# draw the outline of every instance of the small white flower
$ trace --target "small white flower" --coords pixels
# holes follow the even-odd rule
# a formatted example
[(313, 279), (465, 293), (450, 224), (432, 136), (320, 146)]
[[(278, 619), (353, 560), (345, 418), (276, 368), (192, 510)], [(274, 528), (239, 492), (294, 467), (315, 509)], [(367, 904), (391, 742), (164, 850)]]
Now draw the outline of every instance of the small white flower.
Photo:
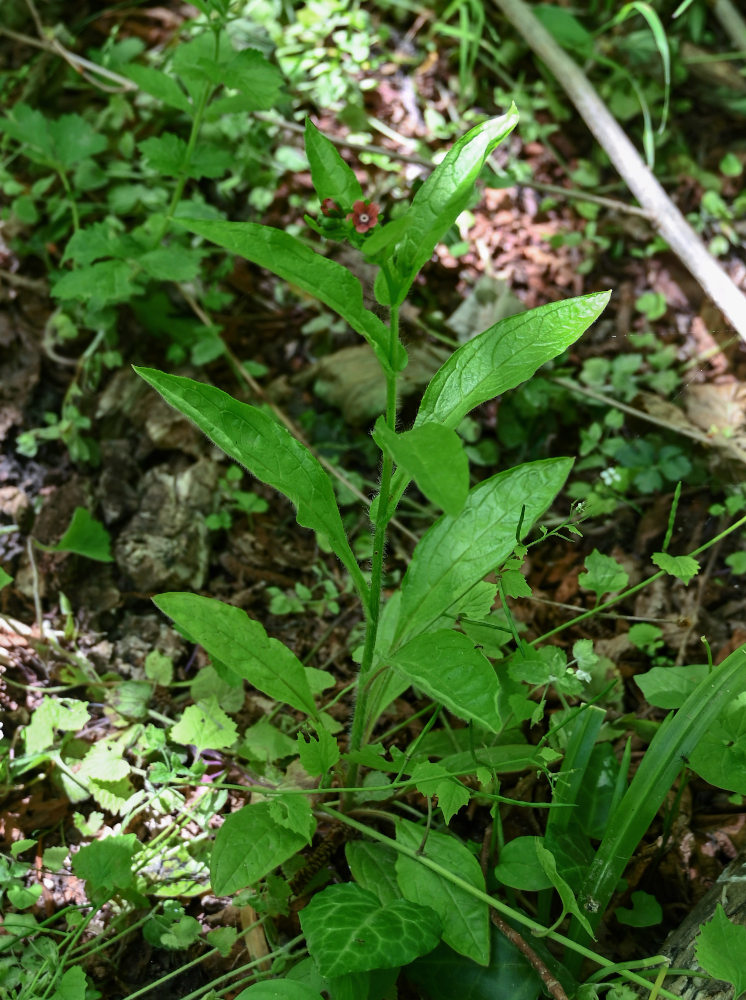
[(601, 471), (600, 477), (607, 486), (612, 486), (621, 481), (621, 476), (617, 468), (611, 467)]
[(581, 669), (576, 669), (576, 675), (578, 679), (585, 683), (589, 683), (592, 678), (590, 674), (586, 671)]

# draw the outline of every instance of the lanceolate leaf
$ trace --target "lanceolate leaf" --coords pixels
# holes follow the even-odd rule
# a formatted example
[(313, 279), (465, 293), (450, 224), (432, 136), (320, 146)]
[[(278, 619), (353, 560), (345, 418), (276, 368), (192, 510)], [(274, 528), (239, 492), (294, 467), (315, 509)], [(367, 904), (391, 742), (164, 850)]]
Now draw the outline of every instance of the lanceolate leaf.
[[(514, 388), (531, 377), (544, 364), (560, 354), (580, 337), (602, 312), (609, 300), (610, 292), (600, 292), (549, 304), (501, 320), (458, 349), (434, 375), (423, 396), (415, 422), (415, 428), (434, 421), (454, 429), (467, 413), (482, 403)], [(398, 502), (411, 476), (406, 470), (397, 470), (392, 483), (392, 503)]]
[(243, 610), (214, 599), (188, 593), (177, 592), (158, 595), (152, 599), (157, 607), (167, 615), (212, 657), (235, 678), (245, 679), (257, 689), (270, 697), (287, 704), (314, 717), (317, 711), (303, 665), (283, 643), (268, 636), (262, 625), (249, 617)]
[(166, 401), (195, 423), (215, 444), (259, 479), (282, 493), (296, 506), (298, 524), (324, 534), (336, 554), (351, 574), (362, 596), (367, 586), (347, 540), (331, 482), (323, 468), (310, 451), (269, 415), (256, 407), (238, 401), (219, 389), (187, 378), (163, 373), (153, 369), (135, 367), (135, 371), (161, 394)]
[(516, 534), (520, 522), (522, 536), (526, 534), (534, 521), (546, 510), (561, 488), (572, 466), (572, 459), (558, 458), (529, 463), (496, 475), (472, 489), (460, 514), (455, 518), (445, 514), (431, 527), (416, 547), (401, 587), (402, 597), (394, 639), (394, 649), (425, 631), (460, 598), (508, 557), (516, 544)]
[(400, 370), (406, 366), (406, 353), (400, 344), (395, 345), (393, 364), (389, 357), (389, 329), (375, 314), (364, 307), (360, 282), (343, 266), (317, 253), (289, 234), (274, 228), (258, 224), (211, 220), (179, 219), (179, 223), (195, 233), (269, 270), (315, 297), (335, 311), (357, 332), (369, 342), (384, 368)]
[(345, 210), (350, 209), (354, 201), (363, 199), (363, 191), (352, 169), (342, 158), (336, 147), (310, 120), (306, 118), (305, 131), (305, 146), (311, 170), (313, 184), (320, 201), (330, 198), (336, 202), (340, 209)]
[[(480, 172), (492, 150), (509, 134), (518, 122), (518, 112), (513, 104), (506, 115), (486, 121), (477, 126), (456, 142), (417, 193), (404, 217), (408, 223), (396, 248), (389, 268), (396, 290), (394, 305), (400, 305), (404, 300), (411, 284), (419, 270), (430, 258), (434, 248), (466, 206)], [(382, 303), (387, 304), (384, 281), (377, 281), (376, 289)]]
[(676, 714), (668, 717), (655, 734), (626, 793), (610, 818), (606, 832), (590, 868), (579, 896), (593, 928), (597, 926), (633, 852), (648, 829), (685, 760), (694, 750), (728, 704), (742, 691), (746, 682), (746, 645), (731, 654), (697, 685)]
[(411, 682), (463, 719), (472, 720), (495, 732), (501, 731), (502, 724), (497, 705), (499, 690), (497, 675), (489, 661), (466, 635), (450, 630), (439, 630), (417, 636), (392, 655), (392, 665)]
[(304, 835), (279, 825), (273, 817), (268, 802), (261, 802), (244, 807), (228, 816), (216, 835), (210, 866), (211, 881), (214, 892), (218, 895), (228, 895), (255, 883), (288, 859), (307, 844), (308, 840)]
[(609, 300), (611, 292), (600, 292), (547, 304), (527, 312), (503, 319), (455, 351), (434, 376), (424, 393), (414, 426), (433, 421), (455, 428), (467, 413), (482, 403), (515, 387), (529, 378), (545, 363), (555, 357), (577, 340), (602, 312)]
[(353, 972), (402, 966), (434, 949), (440, 936), (440, 921), (431, 907), (418, 905), (405, 899), (397, 899), (383, 907), (373, 893), (353, 883), (346, 883), (328, 887), (316, 895), (301, 912), (300, 919), (310, 952), (323, 976), (333, 978)]
[[(443, 941), (456, 951), (482, 965), (488, 965), (490, 952), (489, 917), (487, 904), (440, 876), (433, 870), (402, 854), (396, 858), (396, 871), (400, 888), (405, 898), (434, 909), (443, 921)], [(485, 892), (485, 883), (478, 861), (463, 843), (451, 836), (430, 830), (422, 854), (448, 871), (459, 876), (481, 892)], [(405, 820), (398, 820), (396, 837), (398, 843), (411, 850), (418, 850), (423, 840), (424, 828)]]

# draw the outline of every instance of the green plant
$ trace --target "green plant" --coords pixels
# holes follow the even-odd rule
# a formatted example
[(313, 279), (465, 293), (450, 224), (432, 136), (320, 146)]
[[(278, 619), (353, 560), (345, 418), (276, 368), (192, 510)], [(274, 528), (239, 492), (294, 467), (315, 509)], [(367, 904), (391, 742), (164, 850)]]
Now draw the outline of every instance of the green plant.
[[(347, 745), (335, 738), (338, 727), (315, 695), (329, 682), (234, 606), (187, 593), (160, 594), (154, 603), (208, 653), (222, 682), (232, 688), (245, 681), (292, 710), (301, 727), (293, 748), (305, 773), (319, 782), (310, 792), (287, 776), (224, 821), (209, 859), (211, 884), (220, 895), (258, 886), (261, 899), (278, 895), (273, 871), (284, 865), (291, 893), (305, 890), (310, 878), (299, 856), (319, 828), (334, 821), (366, 838), (345, 849), (354, 881), (317, 890), (300, 916), (310, 958), (289, 971), (280, 992), (289, 997), (384, 996), (402, 965), (427, 978), (429, 953), (440, 939), (455, 962), (497, 969), (490, 932), (490, 913), (552, 938), (568, 949), (559, 965), (535, 938), (530, 960), (513, 951), (525, 987), (546, 964), (570, 991), (579, 989), (577, 959), (586, 956), (604, 968), (612, 964), (587, 946), (628, 861), (678, 772), (742, 684), (746, 653), (740, 649), (700, 681), (675, 717), (660, 725), (633, 781), (627, 785), (627, 760), (615, 765), (615, 791), (599, 815), (597, 850), (567, 808), (578, 805), (604, 714), (582, 697), (595, 665), (592, 650), (577, 647), (575, 670), (557, 648), (522, 642), (505, 602), (506, 594), (525, 594), (523, 538), (561, 489), (572, 463), (553, 457), (502, 471), (469, 489), (467, 457), (455, 429), (473, 407), (521, 382), (574, 341), (601, 312), (608, 294), (586, 295), (501, 321), (456, 351), (427, 386), (411, 431), (396, 430), (397, 379), (407, 360), (398, 332), (398, 313), (417, 272), (468, 200), (484, 159), (517, 122), (514, 111), (478, 126), (457, 142), (402, 214), (382, 225), (354, 175), (330, 143), (308, 122), (305, 144), (323, 214), (312, 224), (328, 237), (349, 239), (379, 270), (374, 290), (390, 322), (363, 308), (360, 285), (346, 270), (284, 232), (248, 223), (182, 220), (192, 232), (270, 269), (331, 307), (368, 341), (387, 379), (387, 407), (372, 433), (382, 455), (380, 491), (370, 510), (374, 542), (369, 573), (352, 553), (328, 477), (307, 449), (262, 410), (238, 402), (214, 387), (151, 369), (137, 368), (140, 375), (236, 461), (295, 503), (299, 525), (313, 529), (347, 569), (363, 610), (365, 633)], [(531, 847), (545, 887), (557, 891), (558, 911), (550, 928), (500, 898), (499, 884), (532, 890), (539, 886), (498, 866), (489, 884), (469, 847), (445, 829), (473, 795), (498, 815), (500, 775), (528, 765), (545, 773), (560, 758), (555, 746), (565, 746), (545, 838)], [(410, 479), (444, 513), (417, 544), (401, 584), (381, 603), (387, 528)], [(405, 751), (374, 739), (389, 706), (411, 684), (432, 703), (432, 721)], [(207, 749), (234, 746), (237, 729), (216, 703), (186, 710), (171, 736)], [(626, 574), (589, 561), (586, 585), (599, 595), (622, 589), (594, 610), (602, 610), (645, 584), (625, 589)], [(546, 689), (553, 688), (566, 707), (537, 748), (526, 741), (519, 726), (543, 719)], [(675, 508), (665, 545), (653, 559), (664, 571), (690, 580), (697, 560), (667, 554)], [(469, 630), (475, 626), (504, 630), (515, 639), (515, 651), (504, 657), (500, 644), (486, 651)], [(396, 808), (404, 791), (418, 792), (427, 802), (427, 817)], [(445, 711), (468, 726), (447, 729), (445, 745), (432, 725)], [(622, 981), (647, 982), (632, 966), (613, 967)], [(499, 592), (505, 618), (495, 623), (491, 607)], [(572, 917), (569, 936), (555, 930), (566, 915)], [(373, 819), (393, 826), (395, 838), (381, 833)], [(241, 995), (263, 996), (258, 983)], [(498, 584), (483, 581), (494, 570)]]

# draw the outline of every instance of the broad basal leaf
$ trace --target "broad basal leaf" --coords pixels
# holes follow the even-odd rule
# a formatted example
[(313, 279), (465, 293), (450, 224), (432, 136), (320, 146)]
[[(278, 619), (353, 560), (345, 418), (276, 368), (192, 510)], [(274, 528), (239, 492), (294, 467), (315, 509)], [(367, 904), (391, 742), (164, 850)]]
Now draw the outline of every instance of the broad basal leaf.
[[(407, 221), (401, 239), (397, 245), (389, 267), (396, 289), (395, 305), (400, 305), (404, 300), (411, 284), (419, 270), (430, 258), (434, 248), (466, 206), (480, 172), (492, 150), (512, 131), (518, 121), (517, 109), (513, 104), (506, 115), (486, 121), (475, 127), (454, 144), (417, 193), (404, 217)], [(384, 281), (376, 281), (376, 292), (384, 305), (389, 303)]]
[(423, 632), (490, 572), (498, 568), (513, 551), (519, 524), (522, 538), (536, 519), (546, 510), (561, 488), (571, 468), (572, 459), (558, 458), (526, 464), (496, 475), (472, 489), (460, 514), (454, 518), (445, 514), (431, 527), (417, 545), (401, 586), (402, 597), (394, 640), (395, 647)]
[(439, 630), (418, 636), (393, 653), (390, 664), (413, 684), (421, 689), (461, 718), (474, 721), (488, 729), (497, 732), (503, 727), (497, 705), (499, 683), (494, 669), (489, 661), (466, 635), (450, 630)]
[(323, 976), (332, 978), (352, 972), (395, 967), (405, 965), (435, 948), (440, 935), (440, 921), (433, 909), (399, 898), (383, 907), (373, 893), (353, 883), (328, 886), (316, 895), (300, 914), (301, 927), (306, 937), (308, 949)]
[(298, 523), (326, 536), (333, 550), (352, 575), (361, 593), (365, 592), (366, 585), (349, 545), (329, 477), (311, 452), (268, 414), (258, 408), (238, 401), (217, 388), (183, 377), (163, 373), (156, 370), (136, 367), (135, 371), (159, 392), (167, 402), (195, 423), (215, 444), (259, 479), (285, 495), (296, 506)]
[(232, 678), (242, 678), (268, 696), (315, 717), (317, 712), (304, 667), (291, 651), (281, 642), (268, 636), (262, 625), (249, 617), (243, 610), (214, 599), (183, 592), (159, 594), (153, 600), (157, 607), (167, 615), (224, 668), (228, 670)]
[[(442, 938), (452, 949), (482, 965), (488, 965), (490, 954), (489, 918), (487, 904), (445, 879), (429, 868), (404, 855), (398, 855), (396, 862), (396, 870), (399, 886), (405, 898), (435, 910), (443, 921)], [(484, 893), (485, 889), (484, 878), (477, 860), (462, 842), (451, 836), (430, 830), (422, 854)], [(397, 820), (396, 837), (398, 843), (411, 850), (419, 850), (423, 839), (423, 828), (407, 820)]]
[(261, 802), (244, 807), (228, 816), (216, 835), (210, 866), (211, 884), (216, 895), (228, 895), (253, 884), (284, 862), (307, 844), (310, 838), (277, 823), (273, 816), (268, 802)]
[(353, 170), (342, 158), (336, 147), (310, 120), (306, 118), (305, 129), (305, 146), (311, 170), (312, 181), (320, 201), (330, 197), (343, 210), (350, 209), (355, 201), (363, 199), (363, 192)]
[(293, 236), (280, 230), (258, 224), (194, 219), (179, 219), (179, 223), (195, 233), (269, 270), (315, 297), (339, 314), (349, 325), (369, 342), (384, 368), (402, 370), (406, 364), (406, 353), (401, 345), (397, 345), (392, 365), (389, 358), (389, 329), (375, 314), (364, 307), (360, 282), (343, 266), (315, 252)]
[(382, 904), (385, 905), (401, 897), (395, 872), (396, 853), (393, 849), (383, 844), (360, 839), (348, 842), (345, 846), (345, 856), (355, 882), (374, 893)]
[(735, 988), (734, 997), (740, 997), (746, 989), (746, 967), (743, 962), (746, 951), (746, 928), (741, 925), (735, 925), (729, 920), (721, 904), (718, 903), (713, 918), (702, 926), (695, 945), (697, 960), (708, 973), (716, 978), (732, 983)]

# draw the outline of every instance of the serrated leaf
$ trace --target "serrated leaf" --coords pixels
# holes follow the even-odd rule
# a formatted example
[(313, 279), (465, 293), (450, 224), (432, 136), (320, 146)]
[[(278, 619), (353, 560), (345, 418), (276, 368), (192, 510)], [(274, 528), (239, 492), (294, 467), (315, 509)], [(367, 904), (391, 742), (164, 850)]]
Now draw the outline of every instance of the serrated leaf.
[(135, 371), (159, 392), (168, 403), (189, 418), (223, 451), (259, 479), (285, 495), (296, 506), (298, 523), (322, 534), (355, 580), (361, 593), (365, 593), (367, 586), (348, 542), (331, 483), (324, 469), (310, 451), (269, 415), (256, 407), (241, 403), (219, 389), (179, 376), (170, 375), (151, 369), (135, 367)]
[(83, 301), (93, 301), (100, 305), (104, 305), (131, 299), (136, 287), (133, 281), (133, 272), (130, 264), (121, 260), (104, 260), (63, 274), (52, 283), (50, 291), (53, 296), (62, 300), (79, 299)]
[(228, 895), (255, 883), (288, 859), (309, 842), (310, 838), (277, 824), (271, 814), (270, 803), (259, 802), (247, 806), (228, 816), (216, 835), (210, 865), (211, 883), (216, 895)]
[(494, 668), (468, 637), (452, 630), (440, 630), (419, 635), (390, 655), (390, 662), (394, 669), (461, 718), (474, 721), (495, 733), (501, 730), (502, 722), (497, 706), (499, 683)]
[(303, 836), (310, 842), (315, 826), (315, 822), (308, 796), (302, 793), (291, 793), (274, 795), (269, 799), (270, 811), (271, 816), (278, 824)]
[(456, 518), (444, 515), (431, 527), (416, 546), (401, 586), (401, 602), (394, 640), (397, 645), (422, 633), (491, 571), (501, 565), (514, 549), (519, 523), (523, 537), (534, 522), (549, 506), (561, 488), (572, 466), (572, 459), (559, 458), (529, 463), (495, 475), (472, 489), (462, 510)]
[(389, 429), (382, 416), (376, 423), (373, 435), (375, 442), (392, 457), (397, 466), (403, 470), (409, 479), (413, 479), (424, 495), (451, 516), (457, 516), (466, 501), (469, 488), (469, 464), (461, 440), (454, 430), (435, 423), (430, 423), (399, 434)]
[(184, 711), (181, 718), (170, 730), (170, 738), (176, 742), (185, 745), (195, 745), (199, 750), (212, 749), (223, 749), (233, 746), (237, 738), (238, 733), (236, 725), (220, 707), (216, 697), (212, 697), (203, 702), (187, 707)]
[(746, 989), (746, 966), (744, 966), (744, 956), (746, 952), (746, 927), (733, 924), (728, 918), (721, 904), (718, 903), (712, 919), (701, 926), (699, 934), (696, 939), (695, 948), (697, 960), (706, 972), (718, 979), (731, 983), (735, 987), (734, 995), (739, 998)]
[(185, 141), (170, 132), (160, 136), (153, 136), (138, 143), (138, 148), (150, 166), (158, 173), (165, 176), (179, 176), (183, 168), (187, 152), (187, 145)]
[(138, 256), (138, 262), (145, 272), (151, 277), (158, 280), (184, 282), (193, 280), (199, 272), (202, 255), (200, 251), (180, 246), (177, 242), (167, 246), (159, 247)]
[(32, 713), (30, 723), (22, 730), (27, 755), (35, 754), (53, 746), (55, 729), (65, 732), (74, 732), (82, 728), (89, 720), (87, 704), (78, 700), (56, 696), (55, 698), (44, 697), (41, 703)]
[[(488, 905), (410, 857), (399, 855), (396, 861), (396, 871), (400, 889), (405, 898), (436, 910), (443, 923), (442, 938), (452, 949), (482, 965), (488, 964), (490, 952)], [(430, 830), (422, 854), (481, 891), (485, 891), (484, 879), (478, 861), (463, 843), (453, 837)], [(403, 846), (415, 851), (419, 850), (423, 839), (423, 828), (407, 820), (396, 820), (396, 841)]]
[(656, 552), (651, 557), (652, 562), (662, 570), (668, 574), (678, 578), (686, 585), (699, 573), (700, 565), (696, 559), (688, 555), (680, 556), (673, 556), (668, 553)]
[(308, 949), (322, 975), (331, 978), (353, 972), (396, 967), (406, 964), (436, 947), (440, 933), (440, 921), (431, 908), (400, 898), (383, 907), (373, 893), (353, 883), (328, 886), (316, 895), (300, 914), (301, 927), (306, 937)]
[(310, 166), (313, 185), (320, 201), (330, 197), (344, 210), (350, 210), (355, 200), (363, 200), (363, 192), (354, 172), (342, 158), (335, 145), (307, 118), (305, 125), (305, 147)]
[(297, 749), (303, 769), (311, 776), (319, 776), (325, 773), (338, 762), (341, 756), (337, 742), (333, 736), (323, 728), (319, 728), (317, 738), (311, 735), (305, 736), (299, 732), (297, 738)]
[[(393, 305), (400, 305), (404, 300), (413, 280), (421, 268), (430, 258), (434, 248), (467, 205), (475, 183), (489, 154), (512, 130), (518, 122), (518, 114), (513, 104), (507, 114), (484, 122), (476, 126), (454, 144), (440, 163), (417, 192), (405, 216), (407, 224), (390, 261), (390, 269), (396, 289)], [(377, 282), (376, 290), (382, 304), (389, 304), (384, 282)]]
[(71, 522), (59, 542), (54, 546), (53, 551), (77, 553), (95, 561), (112, 562), (113, 558), (110, 551), (110, 537), (108, 532), (101, 522), (92, 517), (88, 510), (78, 506), (74, 512)]
[(191, 231), (272, 272), (313, 296), (336, 312), (358, 333), (369, 342), (385, 371), (402, 370), (406, 364), (406, 353), (400, 344), (396, 344), (393, 360), (389, 355), (389, 329), (373, 312), (364, 307), (361, 283), (345, 267), (315, 252), (293, 236), (280, 230), (258, 224), (192, 219), (178, 219), (180, 223)]
[(283, 643), (268, 636), (262, 625), (252, 619), (241, 609), (214, 599), (188, 593), (175, 592), (154, 596), (153, 603), (207, 651), (233, 679), (244, 679), (268, 696), (315, 717), (316, 708), (303, 665)]

